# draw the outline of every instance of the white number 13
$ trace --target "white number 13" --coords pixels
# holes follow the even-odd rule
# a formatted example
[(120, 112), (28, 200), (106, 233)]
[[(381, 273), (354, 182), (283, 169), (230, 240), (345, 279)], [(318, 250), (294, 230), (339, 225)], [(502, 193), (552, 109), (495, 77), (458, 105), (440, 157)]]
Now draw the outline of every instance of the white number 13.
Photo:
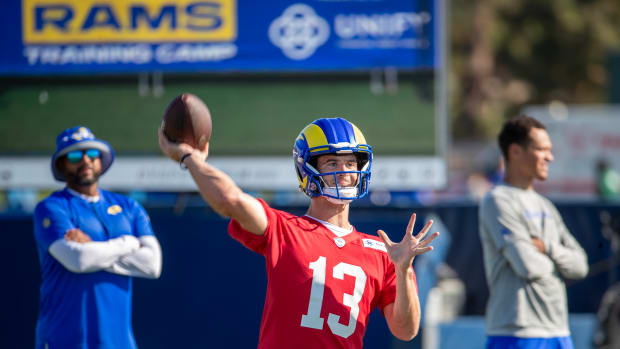
[[(339, 279), (344, 280), (344, 274), (355, 277), (355, 284), (353, 294), (344, 293), (342, 303), (351, 308), (348, 325), (339, 324), (340, 316), (330, 313), (327, 322), (329, 327), (334, 334), (342, 337), (347, 338), (354, 333), (359, 313), (359, 303), (363, 294), (367, 278), (361, 267), (341, 262), (333, 268), (333, 277)], [(313, 272), (313, 276), (309, 304), (307, 314), (302, 315), (301, 326), (317, 329), (323, 329), (324, 319), (320, 317), (325, 285), (326, 265), (326, 257), (320, 256), (316, 261), (309, 263), (309, 267)]]

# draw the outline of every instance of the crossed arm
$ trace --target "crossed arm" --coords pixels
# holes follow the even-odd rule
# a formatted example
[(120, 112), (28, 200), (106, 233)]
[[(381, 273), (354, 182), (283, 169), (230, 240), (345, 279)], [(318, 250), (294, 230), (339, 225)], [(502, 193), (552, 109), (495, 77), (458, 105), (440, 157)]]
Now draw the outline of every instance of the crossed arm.
[(579, 244), (568, 231), (557, 211), (553, 211), (552, 217), (558, 230), (558, 239), (552, 241), (537, 237), (531, 237), (528, 226), (521, 220), (520, 209), (509, 197), (499, 196), (481, 202), (482, 210), (481, 221), (495, 245), (499, 248), (516, 274), (525, 279), (531, 281), (540, 279), (551, 275), (556, 268), (565, 278), (575, 279), (584, 278), (588, 271), (587, 256)]
[(92, 241), (88, 235), (79, 229), (69, 229), (63, 238), (56, 241), (50, 245), (49, 252), (55, 258), (66, 268), (74, 273), (88, 273), (102, 270), (116, 274), (149, 278), (159, 278), (161, 271), (162, 261), (160, 245), (154, 236), (145, 236), (138, 238), (130, 235), (126, 235), (106, 241)]

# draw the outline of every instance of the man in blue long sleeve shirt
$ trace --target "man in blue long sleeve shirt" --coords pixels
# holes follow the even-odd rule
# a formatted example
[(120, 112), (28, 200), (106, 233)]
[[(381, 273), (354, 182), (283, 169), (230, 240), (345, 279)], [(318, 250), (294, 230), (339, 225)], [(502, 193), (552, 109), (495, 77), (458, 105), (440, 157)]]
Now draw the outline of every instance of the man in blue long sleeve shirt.
[(53, 193), (37, 205), (34, 216), (35, 239), (41, 268), (40, 304), (36, 332), (36, 349), (66, 348), (131, 349), (136, 348), (131, 323), (131, 306), (132, 276), (158, 278), (161, 271), (161, 249), (152, 229), (149, 218), (140, 204), (130, 198), (98, 188), (98, 178), (109, 169), (114, 159), (114, 152), (107, 142), (97, 139), (87, 127), (73, 127), (62, 132), (57, 138), (57, 149), (51, 160), (52, 173), (57, 180), (67, 182), (64, 189)]

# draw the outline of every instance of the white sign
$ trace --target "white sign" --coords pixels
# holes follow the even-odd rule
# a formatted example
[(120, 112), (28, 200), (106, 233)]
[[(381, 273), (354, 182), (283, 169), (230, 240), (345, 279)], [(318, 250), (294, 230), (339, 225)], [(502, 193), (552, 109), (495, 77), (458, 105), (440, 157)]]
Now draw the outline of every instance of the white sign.
[(545, 125), (552, 141), (554, 160), (551, 164), (549, 177), (545, 182), (537, 184), (537, 188), (548, 194), (556, 196), (590, 196), (596, 192), (596, 168), (599, 161), (604, 160), (614, 169), (620, 173), (620, 107), (614, 106), (563, 106), (555, 102), (547, 106), (534, 106), (524, 109), (523, 113), (539, 120)]
[[(158, 191), (196, 191), (196, 186), (188, 171), (180, 169), (179, 164), (166, 158), (154, 157), (117, 157), (108, 172), (101, 177), (101, 184), (105, 189), (126, 191), (135, 190)], [(210, 157), (208, 162), (227, 173), (240, 187), (250, 190), (297, 190), (298, 186), (292, 158), (288, 157)], [(378, 160), (373, 161), (370, 189), (397, 190), (428, 189), (438, 189), (446, 184), (444, 160), (437, 158), (376, 157)], [(54, 189), (62, 187), (63, 183), (57, 182), (53, 179), (50, 167), (50, 157), (0, 157), (0, 189), (22, 188), (43, 189)]]

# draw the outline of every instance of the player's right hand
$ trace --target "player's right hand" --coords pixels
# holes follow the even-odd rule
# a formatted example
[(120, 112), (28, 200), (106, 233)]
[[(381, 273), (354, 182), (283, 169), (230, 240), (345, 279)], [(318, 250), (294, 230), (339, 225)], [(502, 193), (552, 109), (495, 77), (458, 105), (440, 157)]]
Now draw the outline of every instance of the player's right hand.
[(539, 252), (545, 254), (546, 252), (545, 244), (544, 244), (543, 240), (540, 239), (536, 237), (531, 237), (532, 242)]
[(169, 141), (164, 134), (161, 126), (158, 130), (158, 136), (159, 144), (160, 148), (164, 154), (175, 161), (179, 161), (184, 154), (198, 154), (205, 161), (208, 155), (208, 151), (209, 143), (207, 142), (204, 144), (203, 149), (197, 149), (185, 143), (176, 143)]

